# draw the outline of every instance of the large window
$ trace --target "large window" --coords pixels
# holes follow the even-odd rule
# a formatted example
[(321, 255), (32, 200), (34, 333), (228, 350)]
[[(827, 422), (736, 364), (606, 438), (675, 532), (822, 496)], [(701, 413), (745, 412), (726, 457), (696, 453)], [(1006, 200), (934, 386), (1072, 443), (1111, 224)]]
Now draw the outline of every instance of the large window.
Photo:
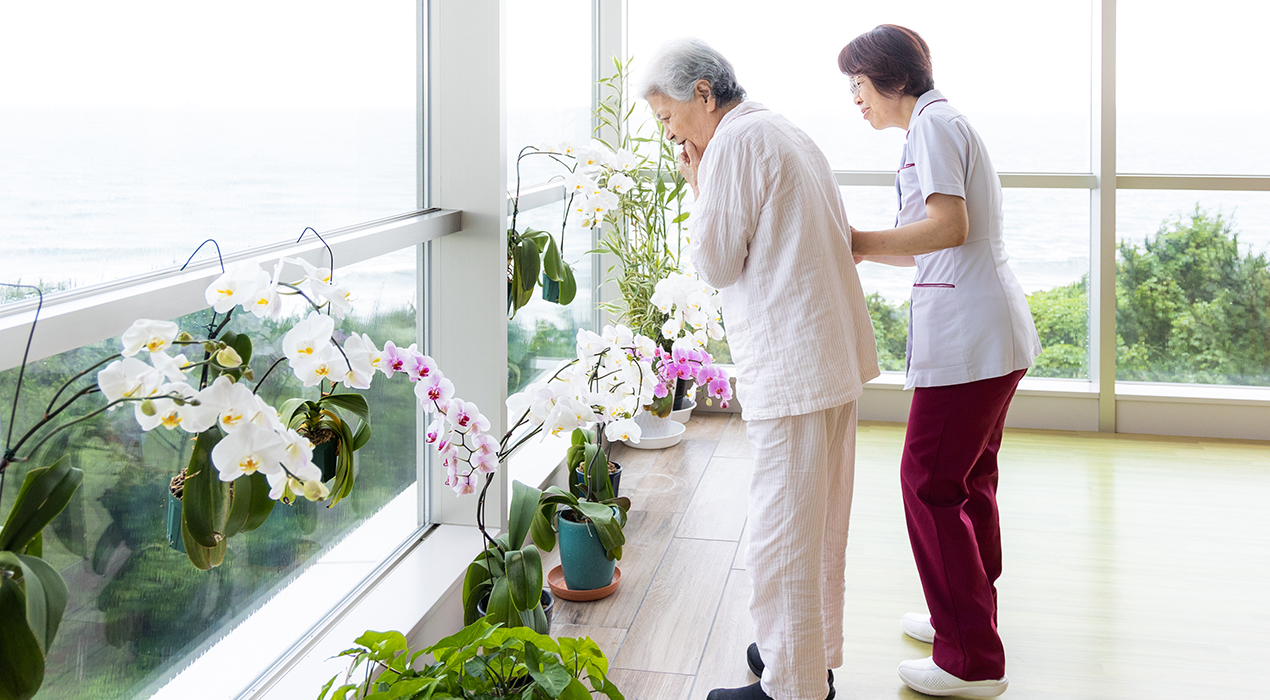
[[(271, 244), (276, 255), (293, 255), (317, 243), (292, 244), (307, 226), (322, 233), (375, 221), (379, 224), (331, 237), (337, 279), (355, 292), (352, 310), (337, 329), (409, 347), (428, 315), (419, 307), (418, 243), (437, 234), (417, 211), (421, 192), (419, 1), (389, 0), (368, 5), (273, 0), (201, 6), (155, 2), (114, 5), (73, 1), (0, 8), (0, 62), (8, 67), (0, 108), (0, 281), (40, 285), (46, 294), (45, 314), (102, 315), (81, 326), (63, 324), (54, 342), (64, 350), (29, 365), (15, 425), (22, 430), (36, 421), (64, 378), (119, 349), (118, 336), (101, 340), (100, 328), (154, 315), (146, 299), (193, 311), (204, 305), (174, 271), (205, 238), (215, 239), (226, 258)], [(244, 688), (365, 579), (421, 526), (414, 386), (403, 378), (381, 379), (364, 392), (371, 406), (372, 438), (356, 455), (356, 488), (334, 508), (301, 499), (293, 506), (278, 505), (261, 528), (232, 539), (222, 566), (200, 572), (168, 541), (169, 483), (190, 457), (187, 433), (139, 429), (130, 407), (104, 414), (58, 436), (30, 461), (9, 467), (0, 512), (8, 513), (27, 469), (61, 456), (84, 470), (85, 480), (68, 507), (45, 532), (44, 556), (67, 580), (71, 600), (49, 657), (40, 698), (142, 698), (154, 695), (231, 695)], [(240, 312), (229, 327), (254, 338), (256, 379), (282, 351), (282, 335), (296, 318), (268, 321)], [(0, 293), (0, 328), (7, 342), (25, 334), (30, 295), (4, 288)], [(274, 406), (289, 396), (315, 397), (284, 367), (263, 380), (258, 392)], [(5, 429), (18, 372), (10, 352), (0, 372)], [(212, 312), (207, 309), (172, 319), (197, 336)], [(157, 271), (146, 284), (120, 283), (108, 294), (93, 285)], [(91, 398), (76, 408), (85, 414), (104, 403)], [(74, 303), (54, 292), (82, 287)], [(209, 245), (198, 256), (205, 262), (217, 255)], [(46, 320), (37, 337), (59, 327)]]
[(198, 242), (215, 237), (225, 253), (294, 238), (307, 226), (323, 231), (406, 212), (417, 207), (416, 1), (392, 0), (361, 5), (293, 0), (201, 4), (158, 2), (110, 3), (71, 0), (54, 3), (5, 3), (0, 10), (0, 65), (6, 66), (0, 106), (0, 265), (3, 279), (61, 289), (112, 280), (184, 262)]
[[(896, 201), (892, 186), (863, 184), (878, 178), (853, 171), (895, 172), (905, 136), (898, 128), (877, 132), (861, 119), (835, 61), (839, 50), (854, 37), (882, 23), (897, 23), (918, 30), (932, 47), (936, 85), (969, 118), (985, 140), (998, 171), (1036, 173), (1088, 172), (1090, 165), (1090, 3), (1078, 0), (1021, 8), (1017, 2), (978, 2), (972, 12), (964, 5), (923, 1), (879, 9), (829, 4), (798, 12), (769, 12), (759, 3), (738, 3), (726, 14), (707, 2), (658, 0), (631, 6), (631, 40), (637, 66), (664, 42), (691, 33), (710, 43), (732, 60), (748, 96), (784, 114), (818, 142), (839, 174), (849, 219), (857, 228), (878, 229), (894, 226)], [(1074, 189), (1041, 188), (1026, 177), (1005, 192), (1006, 247), (1014, 270), (1027, 294), (1049, 350), (1031, 376), (1088, 378), (1088, 318), (1086, 285), (1089, 268), (1089, 194), (1082, 183)], [(870, 303), (884, 371), (904, 371), (911, 270), (867, 263), (857, 268)], [(1003, 55), (1027, 56), (1027, 60), (1001, 61)]]

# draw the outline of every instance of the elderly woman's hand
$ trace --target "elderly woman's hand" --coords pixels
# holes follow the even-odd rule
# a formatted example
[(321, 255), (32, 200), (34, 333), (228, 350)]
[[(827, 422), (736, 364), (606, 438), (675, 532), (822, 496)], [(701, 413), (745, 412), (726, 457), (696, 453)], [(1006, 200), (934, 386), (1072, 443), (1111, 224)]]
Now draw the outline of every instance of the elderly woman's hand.
[(701, 151), (690, 141), (683, 141), (683, 148), (679, 155), (679, 164), (680, 170), (688, 183), (692, 188), (695, 197), (699, 196), (697, 181), (697, 173), (701, 158)]

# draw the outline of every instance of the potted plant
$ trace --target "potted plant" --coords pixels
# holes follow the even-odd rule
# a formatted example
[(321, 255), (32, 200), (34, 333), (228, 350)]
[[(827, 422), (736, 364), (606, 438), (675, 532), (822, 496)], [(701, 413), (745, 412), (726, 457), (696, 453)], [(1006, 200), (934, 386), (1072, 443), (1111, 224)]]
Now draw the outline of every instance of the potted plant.
[[(299, 495), (316, 502), (332, 496), (312, 459), (314, 443), (300, 431), (331, 429), (339, 438), (332, 505), (353, 489), (353, 453), (370, 438), (366, 400), (336, 388), (367, 389), (376, 370), (386, 370), (388, 359), (365, 334), (338, 341), (334, 323), (352, 306), (350, 290), (333, 282), (330, 269), (317, 269), (302, 259), (282, 259), (271, 274), (255, 264), (242, 264), (220, 275), (205, 292), (214, 312), (201, 340), (171, 322), (140, 319), (121, 335), (121, 348), (68, 378), (35, 423), (16, 435), (11, 423), (0, 458), (0, 493), (9, 466), (41, 458), (41, 448), (64, 431), (127, 403), (143, 431), (178, 429), (193, 436), (189, 460), (169, 490), (169, 513), (174, 516), (172, 542), (178, 539), (189, 561), (204, 571), (224, 562), (227, 539), (260, 528), (279, 500), (289, 504)], [(0, 533), (0, 673), (9, 680), (9, 697), (32, 698), (43, 682), (44, 658), (67, 604), (67, 586), (58, 572), (42, 562), (42, 530), (65, 507), (83, 479), (83, 472), (61, 459), (50, 466), (30, 469)], [(282, 356), (255, 382), (251, 337), (227, 329), (238, 307), (277, 322), (286, 296), (302, 298), (312, 312), (284, 335)], [(267, 376), (285, 360), (304, 387), (319, 387), (318, 400), (292, 404), (290, 427), (257, 393)], [(106, 399), (84, 414), (67, 419), (69, 408), (98, 394)], [(13, 415), (22, 397), (22, 381), (28, 360), (24, 356), (13, 401)], [(203, 351), (201, 360), (168, 354), (168, 349)], [(298, 279), (282, 276), (287, 264), (304, 268)], [(41, 296), (30, 331), (33, 337), (43, 303), (40, 289), (27, 286)], [(74, 388), (95, 372), (95, 383)]]
[[(352, 660), (341, 682), (338, 674), (323, 686), (317, 700), (346, 700), (350, 698), (391, 698), (405, 700), (442, 700), (452, 698), (521, 698), (525, 700), (555, 698), (579, 699), (601, 694), (611, 700), (623, 700), (623, 695), (608, 677), (608, 659), (591, 638), (553, 638), (526, 630), (513, 630), (478, 619), (459, 632), (425, 649), (412, 652), (402, 633), (368, 631), (356, 640), (356, 646), (339, 654)], [(418, 670), (415, 666), (423, 654), (430, 654), (436, 661)]]
[[(486, 497), (498, 466), (527, 441), (543, 433), (555, 434), (582, 427), (601, 426), (608, 436), (639, 440), (639, 430), (631, 417), (642, 403), (651, 399), (655, 387), (653, 365), (648, 361), (654, 347), (650, 339), (638, 338), (624, 328), (607, 327), (603, 336), (584, 330), (577, 334), (577, 359), (565, 361), (549, 379), (534, 383), (507, 400), (508, 414), (515, 420), (499, 440), (488, 434), (491, 424), (475, 405), (455, 396), (453, 384), (437, 368), (415, 389), (425, 411), (437, 414), (425, 433), (424, 441), (436, 449), (447, 472), (446, 484), (461, 495), (475, 493), (479, 481), (483, 478), (477, 505), (477, 524), (486, 545), (469, 567), (464, 582), (465, 619), (470, 622), (482, 616), (508, 626), (529, 626), (541, 632), (549, 628), (543, 605), (544, 596), (540, 546), (554, 547), (555, 531), (539, 523), (541, 490), (514, 482), (508, 530), (497, 537), (490, 536), (485, 524)], [(606, 471), (603, 485), (590, 485), (581, 500), (565, 491), (551, 495), (572, 497), (579, 510), (593, 507), (607, 538), (620, 538), (630, 500), (613, 497)], [(533, 542), (525, 544), (526, 535), (532, 535)]]

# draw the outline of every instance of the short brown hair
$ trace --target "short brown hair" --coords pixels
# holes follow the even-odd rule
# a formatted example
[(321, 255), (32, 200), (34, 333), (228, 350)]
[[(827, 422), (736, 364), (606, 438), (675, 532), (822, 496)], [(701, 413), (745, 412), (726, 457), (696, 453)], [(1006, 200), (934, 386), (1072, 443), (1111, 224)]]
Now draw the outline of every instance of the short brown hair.
[(849, 75), (862, 75), (870, 80), (878, 91), (888, 97), (907, 95), (919, 96), (934, 88), (930, 51), (926, 42), (915, 31), (896, 25), (885, 24), (855, 38), (841, 50), (838, 59), (838, 66), (843, 73)]

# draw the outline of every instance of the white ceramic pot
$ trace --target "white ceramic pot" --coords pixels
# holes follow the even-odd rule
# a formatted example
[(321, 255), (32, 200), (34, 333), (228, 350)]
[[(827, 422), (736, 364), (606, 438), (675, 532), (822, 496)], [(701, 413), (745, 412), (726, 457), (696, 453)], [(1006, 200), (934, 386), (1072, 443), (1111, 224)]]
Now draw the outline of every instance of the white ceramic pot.
[(692, 412), (696, 405), (695, 400), (689, 399), (685, 399), (685, 406), (681, 409), (672, 411), (670, 416), (671, 420), (681, 423), (686, 423), (690, 418)]

